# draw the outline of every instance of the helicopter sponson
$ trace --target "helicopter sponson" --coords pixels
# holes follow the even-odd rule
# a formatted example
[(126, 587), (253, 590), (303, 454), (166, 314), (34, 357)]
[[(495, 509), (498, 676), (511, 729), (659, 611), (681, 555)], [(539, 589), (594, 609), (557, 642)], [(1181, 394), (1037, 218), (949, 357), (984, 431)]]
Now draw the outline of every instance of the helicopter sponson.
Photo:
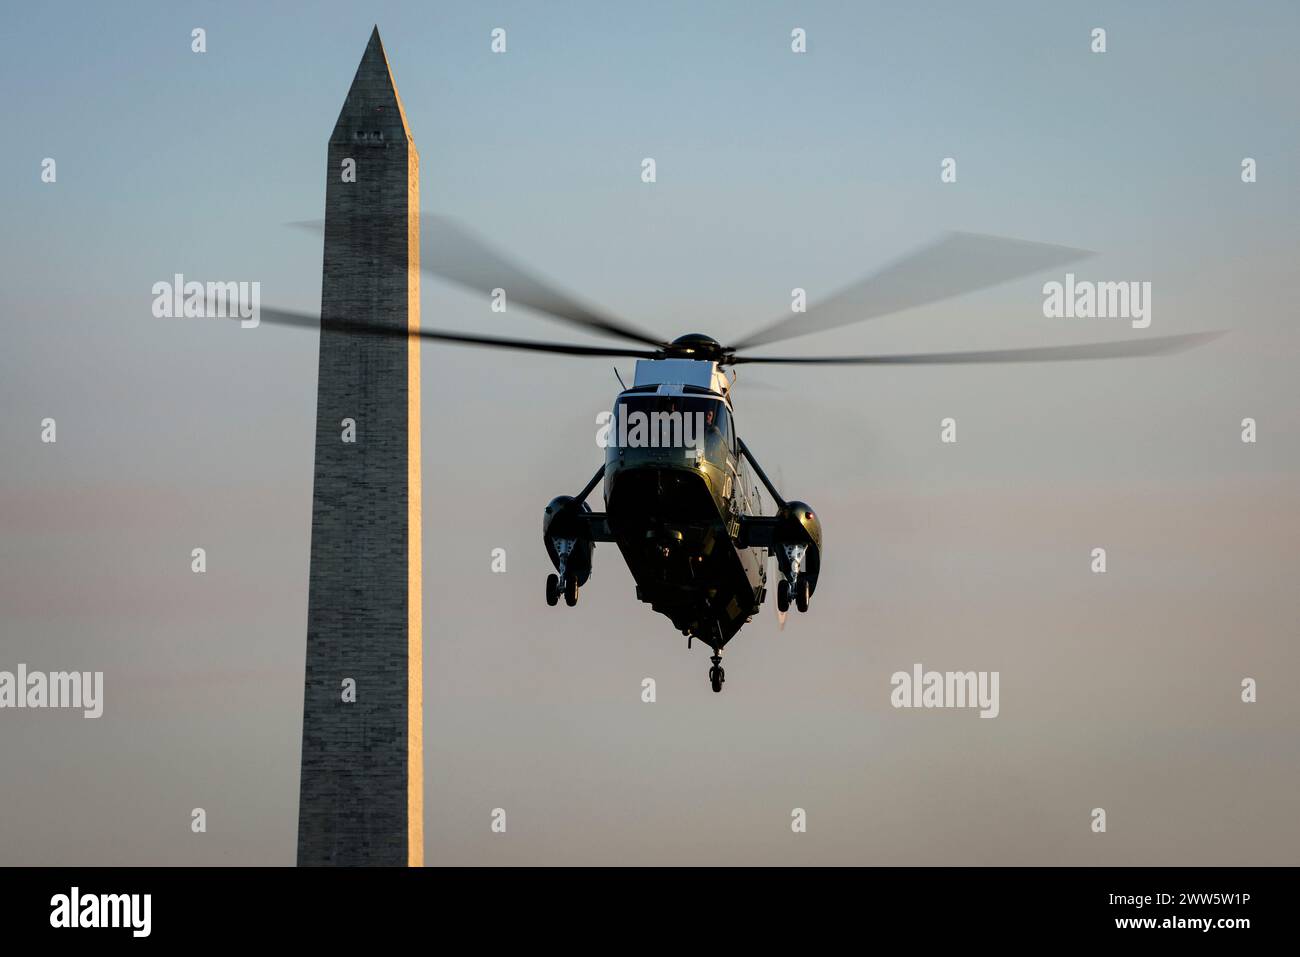
[(810, 596), (815, 589), (820, 570), (820, 555), (822, 547), (822, 530), (820, 520), (810, 505), (801, 501), (789, 501), (777, 514), (778, 525), (774, 540), (780, 544), (776, 550), (778, 565), (787, 578), (795, 577), (791, 565), (791, 551), (800, 547), (804, 549), (797, 574), (808, 579)]
[(555, 605), (562, 594), (570, 606), (576, 604), (579, 587), (585, 584), (591, 573), (595, 542), (591, 532), (591, 522), (594, 517), (589, 505), (573, 496), (563, 495), (554, 498), (546, 506), (543, 516), (543, 539), (548, 555), (558, 572), (547, 579), (547, 603)]
[(741, 544), (763, 547), (775, 555), (781, 575), (777, 585), (777, 608), (784, 613), (793, 602), (801, 613), (807, 611), (819, 577), (823, 539), (820, 519), (812, 507), (805, 502), (794, 500), (780, 503), (776, 515), (768, 517), (751, 517), (741, 525)]

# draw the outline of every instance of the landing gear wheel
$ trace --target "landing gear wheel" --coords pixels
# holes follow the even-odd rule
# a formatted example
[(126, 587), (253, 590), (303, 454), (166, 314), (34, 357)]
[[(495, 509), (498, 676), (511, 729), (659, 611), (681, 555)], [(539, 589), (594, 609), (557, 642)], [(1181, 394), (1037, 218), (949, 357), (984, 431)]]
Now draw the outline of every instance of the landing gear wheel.
[(784, 614), (788, 611), (790, 603), (790, 597), (789, 584), (787, 580), (781, 579), (778, 584), (777, 589), (777, 605), (778, 611)]
[(809, 582), (807, 578), (801, 578), (796, 585), (796, 604), (798, 611), (802, 613), (808, 611), (811, 590)]
[(555, 574), (549, 574), (546, 580), (546, 598), (548, 606), (557, 606), (559, 598), (559, 587), (558, 576)]
[(572, 607), (576, 605), (578, 600), (579, 588), (576, 578), (570, 577), (566, 580), (564, 594), (566, 605)]
[(723, 683), (725, 680), (725, 672), (721, 665), (721, 658), (718, 654), (711, 657), (713, 664), (709, 670), (709, 678), (713, 692), (717, 693), (721, 692)]

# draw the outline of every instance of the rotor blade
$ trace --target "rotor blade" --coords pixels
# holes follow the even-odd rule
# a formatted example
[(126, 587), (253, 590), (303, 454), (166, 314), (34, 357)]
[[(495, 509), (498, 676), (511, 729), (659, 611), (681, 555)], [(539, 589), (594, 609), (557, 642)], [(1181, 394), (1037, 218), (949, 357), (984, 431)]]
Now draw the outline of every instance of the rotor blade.
[[(421, 217), (421, 271), (490, 296), (499, 288), (504, 291), (506, 306), (513, 303), (525, 306), (556, 320), (586, 329), (657, 347), (666, 345), (663, 340), (624, 321), (609, 316), (581, 303), (577, 299), (550, 286), (515, 264), (463, 227), (446, 218), (427, 215)], [(324, 228), (323, 221), (301, 221), (291, 224), (319, 232)]]
[(731, 362), (744, 363), (843, 365), (924, 365), (1071, 361), (1163, 355), (1180, 352), (1208, 342), (1221, 336), (1224, 332), (1208, 332), (1132, 340), (1058, 346), (965, 352), (851, 356), (795, 357), (736, 356)]
[(970, 233), (952, 233), (931, 244), (909, 254), (809, 308), (807, 312), (778, 320), (737, 341), (731, 348), (738, 350), (835, 328), (961, 295), (1085, 258), (1093, 253), (1070, 247)]
[(661, 356), (657, 351), (635, 350), (614, 346), (608, 347), (544, 342), (500, 337), (479, 336), (434, 329), (420, 329), (412, 332), (402, 328), (349, 320), (332, 320), (322, 326), (320, 318), (313, 314), (274, 308), (260, 307), (260, 320), (274, 324), (327, 331), (338, 331), (391, 338), (404, 338), (409, 336), (461, 345), (492, 347), (516, 350), (579, 356), (654, 358)]

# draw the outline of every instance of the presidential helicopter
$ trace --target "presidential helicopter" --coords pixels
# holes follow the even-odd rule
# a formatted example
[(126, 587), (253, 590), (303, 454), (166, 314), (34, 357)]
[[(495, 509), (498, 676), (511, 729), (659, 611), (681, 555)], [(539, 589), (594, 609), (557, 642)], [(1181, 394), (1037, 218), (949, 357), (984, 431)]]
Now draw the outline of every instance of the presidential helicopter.
[[(781, 495), (737, 430), (733, 397), (736, 367), (751, 364), (879, 366), (1049, 362), (1164, 355), (1189, 349), (1220, 334), (1200, 333), (1078, 344), (963, 352), (811, 356), (752, 354), (749, 349), (926, 305), (1068, 264), (1092, 254), (1070, 247), (967, 233), (952, 233), (897, 260), (835, 294), (726, 344), (704, 333), (682, 334), (671, 341), (589, 306), (537, 278), (449, 219), (425, 215), (421, 219), (422, 271), (486, 295), (501, 295), (549, 319), (622, 341), (614, 345), (593, 345), (479, 335), (436, 329), (410, 329), (334, 318), (322, 325), (319, 315), (262, 307), (261, 321), (349, 333), (393, 337), (413, 336), (448, 344), (603, 359), (636, 358), (634, 380), (616, 395), (607, 431), (604, 460), (578, 493), (554, 497), (543, 510), (542, 541), (555, 570), (545, 581), (546, 604), (574, 606), (592, 574), (596, 544), (615, 543), (634, 579), (637, 598), (668, 619), (690, 642), (698, 640), (711, 650), (708, 678), (715, 693), (725, 685), (722, 650), (760, 609), (767, 597), (769, 558), (776, 557), (776, 609), (808, 612), (823, 565), (823, 527), (810, 504)], [(604, 511), (593, 511), (587, 499), (603, 482)], [(771, 498), (771, 510), (762, 502), (755, 476)], [(320, 230), (320, 222), (295, 224)]]

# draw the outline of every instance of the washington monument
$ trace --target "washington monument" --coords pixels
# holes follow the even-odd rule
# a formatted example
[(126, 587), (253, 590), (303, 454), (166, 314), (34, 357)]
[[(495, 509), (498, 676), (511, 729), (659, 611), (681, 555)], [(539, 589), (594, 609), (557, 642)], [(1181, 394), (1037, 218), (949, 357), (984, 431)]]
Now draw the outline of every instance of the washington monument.
[(421, 491), (419, 338), (363, 335), (337, 327), (342, 320), (413, 330), (420, 325), (419, 252), (419, 159), (376, 27), (369, 41), (328, 144), (311, 555), (297, 857), (300, 865), (423, 865)]

